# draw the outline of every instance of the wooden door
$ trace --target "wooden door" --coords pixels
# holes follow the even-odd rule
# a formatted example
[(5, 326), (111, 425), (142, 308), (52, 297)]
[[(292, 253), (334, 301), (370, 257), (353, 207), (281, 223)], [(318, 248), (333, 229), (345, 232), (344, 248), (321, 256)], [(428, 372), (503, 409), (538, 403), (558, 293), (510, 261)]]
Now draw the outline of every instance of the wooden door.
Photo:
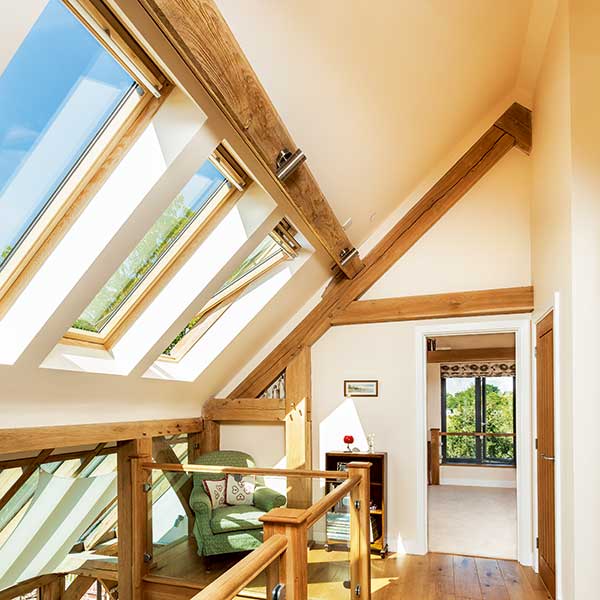
[(537, 466), (538, 488), (538, 520), (539, 564), (541, 577), (552, 596), (555, 597), (555, 486), (554, 435), (554, 375), (553, 352), (553, 314), (552, 312), (537, 324), (536, 340), (537, 374)]

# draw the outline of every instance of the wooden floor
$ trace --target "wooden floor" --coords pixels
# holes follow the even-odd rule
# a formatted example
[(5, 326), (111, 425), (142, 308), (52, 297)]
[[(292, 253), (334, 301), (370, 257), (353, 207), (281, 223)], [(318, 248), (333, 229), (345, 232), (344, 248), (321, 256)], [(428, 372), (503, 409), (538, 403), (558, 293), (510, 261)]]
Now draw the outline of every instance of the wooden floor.
[[(529, 568), (523, 567), (514, 561), (477, 558), (431, 553), (424, 556), (390, 554), (385, 560), (374, 556), (372, 562), (372, 600), (546, 600), (550, 597), (539, 577)], [(204, 559), (197, 556), (192, 545), (185, 542), (174, 547), (164, 554), (158, 554), (158, 563), (151, 575), (182, 578), (189, 583), (203, 587), (233, 565), (237, 559), (231, 556), (213, 560), (208, 566)], [(326, 552), (321, 549), (309, 550), (309, 599), (314, 600), (350, 600), (350, 591), (344, 587), (344, 581), (349, 579), (348, 552)], [(250, 585), (245, 597), (265, 598), (264, 578), (260, 577)]]

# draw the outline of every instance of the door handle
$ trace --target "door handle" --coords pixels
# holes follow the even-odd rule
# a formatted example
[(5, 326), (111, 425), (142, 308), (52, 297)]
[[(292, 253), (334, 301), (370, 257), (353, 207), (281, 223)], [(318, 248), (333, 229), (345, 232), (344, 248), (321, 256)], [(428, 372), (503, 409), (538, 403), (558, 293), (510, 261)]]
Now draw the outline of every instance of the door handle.
[(543, 453), (541, 453), (541, 457), (545, 460), (553, 462), (555, 461), (555, 458), (553, 457), (548, 456)]

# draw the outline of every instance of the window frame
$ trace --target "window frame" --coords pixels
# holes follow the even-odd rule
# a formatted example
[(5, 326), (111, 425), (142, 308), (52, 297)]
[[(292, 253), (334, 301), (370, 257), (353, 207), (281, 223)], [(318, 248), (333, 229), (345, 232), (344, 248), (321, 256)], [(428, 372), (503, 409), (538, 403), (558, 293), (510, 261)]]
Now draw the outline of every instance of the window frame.
[[(247, 288), (286, 261), (293, 260), (301, 247), (294, 237), (297, 232), (284, 217), (269, 235), (281, 246), (279, 252), (254, 268), (222, 290), (210, 299), (196, 316), (199, 320), (192, 330), (181, 339), (174, 347), (171, 354), (167, 355), (163, 353), (158, 357), (158, 361), (179, 362), (217, 321), (224, 316), (228, 309), (238, 297), (242, 295)], [(216, 311), (223, 309), (224, 305), (227, 305), (215, 321), (205, 331), (200, 327), (205, 320)], [(288, 233), (287, 239), (282, 241), (283, 236), (279, 233), (282, 229)], [(195, 336), (194, 330), (199, 331)]]
[(115, 52), (94, 32), (68, 0), (60, 0), (64, 5), (129, 74), (145, 93), (127, 111), (125, 106), (136, 96), (135, 91), (130, 92), (104, 125), (89, 147), (52, 194), (47, 204), (32, 223), (0, 270), (0, 319), (5, 315), (26, 285), (31, 281), (39, 267), (55, 248), (66, 232), (137, 139), (173, 89), (173, 85), (136, 43), (135, 51), (130, 45), (134, 43), (114, 17), (110, 19), (106, 8), (104, 17), (90, 0), (76, 0), (96, 18), (97, 14), (100, 27), (105, 29), (113, 41), (150, 79), (160, 92), (160, 97), (155, 97), (149, 89), (141, 83), (134, 73), (115, 56)]
[[(516, 467), (516, 452), (517, 448), (516, 427), (516, 376), (512, 375), (513, 389), (513, 438), (513, 460), (488, 459), (486, 450), (487, 446), (487, 436), (475, 435), (475, 458), (464, 457), (452, 458), (447, 457), (447, 435), (441, 435), (441, 444), (442, 464), (449, 465), (463, 465), (489, 467)], [(486, 427), (483, 420), (485, 416), (486, 406), (485, 398), (486, 394), (486, 376), (473, 376), (475, 383), (475, 433), (486, 433)], [(447, 433), (446, 378), (441, 377), (441, 420), (440, 433)]]
[(150, 270), (140, 283), (119, 307), (100, 332), (83, 331), (72, 327), (64, 334), (61, 343), (72, 345), (80, 345), (110, 351), (135, 321), (137, 317), (148, 305), (176, 271), (184, 259), (199, 246), (201, 233), (215, 220), (217, 215), (238, 201), (251, 184), (251, 179), (246, 174), (242, 191), (231, 181), (230, 177), (220, 164), (212, 161), (212, 153), (209, 159), (232, 186), (219, 188), (167, 251)]

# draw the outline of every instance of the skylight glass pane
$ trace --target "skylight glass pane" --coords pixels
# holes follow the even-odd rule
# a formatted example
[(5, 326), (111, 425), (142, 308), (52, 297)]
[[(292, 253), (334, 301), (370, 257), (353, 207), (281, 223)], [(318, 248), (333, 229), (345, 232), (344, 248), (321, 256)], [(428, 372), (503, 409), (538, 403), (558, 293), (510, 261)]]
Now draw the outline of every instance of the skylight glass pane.
[[(282, 252), (281, 246), (270, 236), (267, 236), (257, 247), (239, 266), (214, 296), (216, 296), (235, 283), (243, 278), (278, 254)], [(174, 339), (162, 353), (169, 357), (176, 345), (191, 331), (201, 322), (204, 315), (202, 312), (193, 318), (179, 334)]]
[(225, 186), (230, 187), (223, 174), (207, 160), (190, 180), (175, 199), (163, 213), (84, 311), (72, 327), (77, 329), (99, 333), (165, 254), (190, 224), (201, 212), (215, 193)]
[(259, 245), (240, 265), (223, 285), (219, 290), (218, 294), (223, 291), (263, 264), (271, 258), (282, 251), (278, 243), (272, 237), (268, 236)]
[(50, 0), (0, 77), (0, 268), (6, 263), (11, 254), (49, 204), (61, 184), (82, 158), (111, 117), (137, 85), (132, 78), (59, 0)]

